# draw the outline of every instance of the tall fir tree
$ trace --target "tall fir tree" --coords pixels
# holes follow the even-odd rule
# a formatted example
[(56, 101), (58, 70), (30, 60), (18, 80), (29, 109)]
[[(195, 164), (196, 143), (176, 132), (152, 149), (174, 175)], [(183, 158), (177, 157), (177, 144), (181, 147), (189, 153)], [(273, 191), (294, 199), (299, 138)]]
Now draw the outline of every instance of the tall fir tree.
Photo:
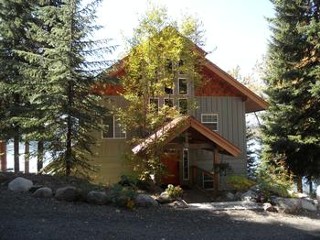
[(45, 167), (45, 171), (68, 175), (80, 175), (88, 177), (94, 168), (89, 162), (92, 154), (91, 147), (94, 142), (92, 131), (101, 127), (101, 118), (104, 114), (104, 108), (99, 104), (100, 98), (93, 91), (93, 86), (96, 82), (95, 77), (97, 73), (106, 67), (106, 61), (99, 60), (105, 52), (109, 52), (112, 48), (107, 46), (107, 42), (103, 40), (99, 41), (92, 40), (93, 31), (100, 29), (94, 24), (96, 8), (101, 1), (91, 1), (85, 6), (81, 1), (71, 0), (59, 1), (39, 1), (32, 12), (36, 21), (30, 24), (29, 38), (38, 45), (37, 51), (19, 51), (19, 55), (23, 57), (27, 62), (22, 69), (25, 76), (31, 80), (28, 85), (31, 92), (29, 96), (30, 110), (23, 124), (30, 129), (29, 138), (39, 141), (38, 148), (42, 151), (38, 152), (39, 159), (43, 158), (44, 152), (51, 153), (51, 163)]
[(265, 117), (264, 141), (265, 145), (265, 161), (271, 163), (275, 159), (283, 159), (290, 170), (295, 174), (298, 185), (298, 190), (302, 192), (302, 184), (301, 180), (304, 175), (311, 179), (320, 175), (320, 125), (317, 120), (320, 116), (320, 99), (318, 94), (316, 94), (320, 81), (319, 74), (319, 51), (320, 41), (318, 36), (319, 24), (319, 13), (320, 0), (272, 0), (276, 13), (275, 17), (270, 19), (271, 27), (273, 34), (269, 47), (267, 66), (265, 73), (265, 79), (268, 86), (266, 93), (268, 94), (270, 106)]
[(0, 63), (1, 67), (0, 76), (0, 138), (8, 140), (13, 138), (14, 146), (14, 171), (16, 172), (20, 171), (19, 158), (19, 143), (24, 130), (22, 126), (23, 116), (26, 113), (28, 89), (26, 82), (26, 80), (20, 70), (21, 65), (25, 64), (25, 61), (16, 51), (31, 51), (34, 47), (33, 43), (28, 40), (28, 27), (25, 23), (32, 21), (32, 13), (33, 1), (5, 0), (0, 0)]

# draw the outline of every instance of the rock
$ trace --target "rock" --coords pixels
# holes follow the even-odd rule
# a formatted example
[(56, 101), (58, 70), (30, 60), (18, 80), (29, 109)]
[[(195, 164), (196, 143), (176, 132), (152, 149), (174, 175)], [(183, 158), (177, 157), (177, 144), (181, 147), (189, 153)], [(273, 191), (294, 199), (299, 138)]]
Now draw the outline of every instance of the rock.
[(135, 205), (139, 207), (149, 207), (158, 206), (158, 202), (149, 195), (145, 194), (138, 194), (135, 199)]
[(316, 191), (316, 196), (319, 206), (320, 204), (320, 185), (318, 185)]
[(317, 207), (315, 203), (314, 204), (313, 200), (305, 199), (301, 199), (301, 205), (302, 209), (309, 211), (317, 211)]
[(29, 191), (29, 189), (33, 186), (33, 182), (32, 181), (21, 177), (17, 177), (8, 184), (9, 191), (10, 190), (16, 192), (25, 192)]
[(32, 193), (33, 193), (39, 189), (45, 186), (41, 185), (34, 185), (28, 190)]
[(242, 194), (241, 196), (241, 200), (243, 201), (252, 202), (256, 202), (256, 200), (258, 196), (258, 194), (252, 190), (248, 190), (248, 191)]
[(90, 191), (87, 195), (87, 202), (95, 204), (104, 205), (102, 204), (107, 204), (109, 201), (109, 199), (106, 193), (105, 192), (95, 191)]
[(225, 196), (228, 201), (234, 201), (235, 199), (235, 195), (233, 193), (229, 192), (228, 193), (227, 192)]
[(301, 199), (293, 198), (285, 198), (277, 197), (279, 198), (275, 198), (274, 201), (276, 203), (280, 210), (284, 212), (285, 213), (297, 213), (300, 209), (301, 211)]
[(187, 203), (183, 200), (178, 200), (176, 201), (175, 201), (169, 204), (171, 206), (175, 208), (187, 208), (189, 207)]
[(53, 195), (52, 189), (47, 187), (40, 187), (42, 188), (38, 188), (32, 195), (32, 196), (40, 198), (51, 198)]
[(265, 203), (263, 204), (263, 208), (265, 211), (272, 212), (278, 212), (277, 208), (275, 207), (270, 203)]
[(162, 192), (158, 198), (156, 198), (156, 201), (162, 204), (165, 203), (171, 203), (173, 200), (169, 195), (167, 192)]
[(58, 200), (69, 201), (77, 201), (80, 197), (81, 196), (80, 192), (76, 187), (70, 186), (65, 186), (67, 187), (63, 187), (56, 190), (55, 198)]

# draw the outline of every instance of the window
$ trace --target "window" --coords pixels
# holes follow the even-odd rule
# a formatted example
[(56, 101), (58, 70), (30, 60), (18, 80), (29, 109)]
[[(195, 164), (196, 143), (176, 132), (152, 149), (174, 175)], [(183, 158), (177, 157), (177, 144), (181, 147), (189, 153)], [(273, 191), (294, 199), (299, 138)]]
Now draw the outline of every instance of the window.
[(208, 114), (201, 114), (201, 123), (205, 124), (208, 127), (214, 131), (217, 131), (218, 129), (218, 114), (215, 114), (212, 113)]
[(184, 148), (183, 151), (183, 180), (189, 180), (189, 150), (186, 148)]
[(205, 189), (213, 189), (214, 187), (214, 181), (213, 177), (203, 172), (202, 175), (202, 187)]
[(105, 139), (112, 139), (110, 138), (117, 139), (121, 139), (126, 138), (126, 134), (124, 130), (122, 129), (121, 125), (117, 119), (113, 116), (111, 115), (107, 115), (104, 121), (104, 130), (102, 133), (102, 138)]
[(181, 94), (188, 94), (188, 83), (186, 78), (179, 78), (178, 81), (178, 93)]
[(151, 98), (149, 99), (150, 109), (153, 111), (158, 112), (159, 108), (159, 99), (157, 98)]
[(169, 107), (173, 107), (174, 105), (173, 99), (165, 98), (164, 101), (164, 105), (168, 106)]
[(187, 114), (188, 110), (188, 106), (187, 99), (179, 99), (179, 112), (182, 114)]
[(165, 93), (168, 94), (173, 94), (173, 88), (169, 87), (165, 87)]

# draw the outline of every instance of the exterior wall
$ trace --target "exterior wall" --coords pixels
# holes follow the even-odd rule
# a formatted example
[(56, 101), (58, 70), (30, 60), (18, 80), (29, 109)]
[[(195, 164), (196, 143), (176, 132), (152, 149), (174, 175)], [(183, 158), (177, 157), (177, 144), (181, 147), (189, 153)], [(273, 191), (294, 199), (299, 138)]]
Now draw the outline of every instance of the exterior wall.
[[(246, 140), (245, 135), (246, 131), (245, 118), (245, 104), (240, 97), (215, 97), (204, 96), (195, 98), (199, 107), (195, 110), (194, 115), (197, 120), (201, 121), (201, 113), (218, 113), (218, 133), (240, 149), (242, 153), (237, 158), (221, 154), (221, 163), (229, 163), (233, 174), (246, 174)], [(192, 152), (192, 159), (190, 162), (195, 165), (206, 170), (211, 171), (213, 167), (213, 154), (214, 153), (202, 150)], [(221, 176), (221, 188), (225, 190), (226, 186), (225, 181), (229, 173), (228, 171), (227, 176)]]
[[(130, 172), (129, 164), (125, 158), (124, 154), (126, 153), (129, 147), (126, 143), (126, 139), (102, 139), (102, 131), (93, 133), (96, 140), (96, 144), (93, 150), (95, 154), (93, 158), (93, 165), (99, 168), (94, 177), (96, 183), (109, 184), (119, 181), (119, 177), (123, 174)], [(120, 106), (124, 105), (123, 99), (119, 96), (109, 96), (108, 98), (107, 96), (103, 102), (107, 109), (109, 104)]]

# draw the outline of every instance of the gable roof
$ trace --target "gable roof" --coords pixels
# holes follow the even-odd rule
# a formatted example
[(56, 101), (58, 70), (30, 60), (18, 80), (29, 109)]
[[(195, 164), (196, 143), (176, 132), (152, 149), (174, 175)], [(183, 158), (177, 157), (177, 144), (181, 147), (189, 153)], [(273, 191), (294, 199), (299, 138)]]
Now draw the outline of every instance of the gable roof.
[(141, 153), (145, 151), (151, 146), (158, 143), (160, 140), (163, 144), (167, 144), (186, 131), (192, 130), (197, 134), (206, 139), (206, 141), (214, 145), (219, 151), (221, 153), (227, 154), (236, 157), (241, 153), (240, 149), (231, 143), (220, 135), (199, 122), (194, 117), (190, 116), (181, 116), (174, 119), (170, 122), (165, 125), (160, 129), (156, 132), (148, 137), (141, 143), (133, 148), (132, 147), (132, 151), (135, 155)]
[(268, 108), (268, 103), (262, 98), (256, 94), (244, 85), (242, 84), (220, 68), (215, 64), (205, 58), (204, 65), (205, 68), (218, 76), (222, 79), (232, 88), (239, 93), (239, 95), (243, 97), (245, 104), (246, 113), (260, 111), (264, 110)]

